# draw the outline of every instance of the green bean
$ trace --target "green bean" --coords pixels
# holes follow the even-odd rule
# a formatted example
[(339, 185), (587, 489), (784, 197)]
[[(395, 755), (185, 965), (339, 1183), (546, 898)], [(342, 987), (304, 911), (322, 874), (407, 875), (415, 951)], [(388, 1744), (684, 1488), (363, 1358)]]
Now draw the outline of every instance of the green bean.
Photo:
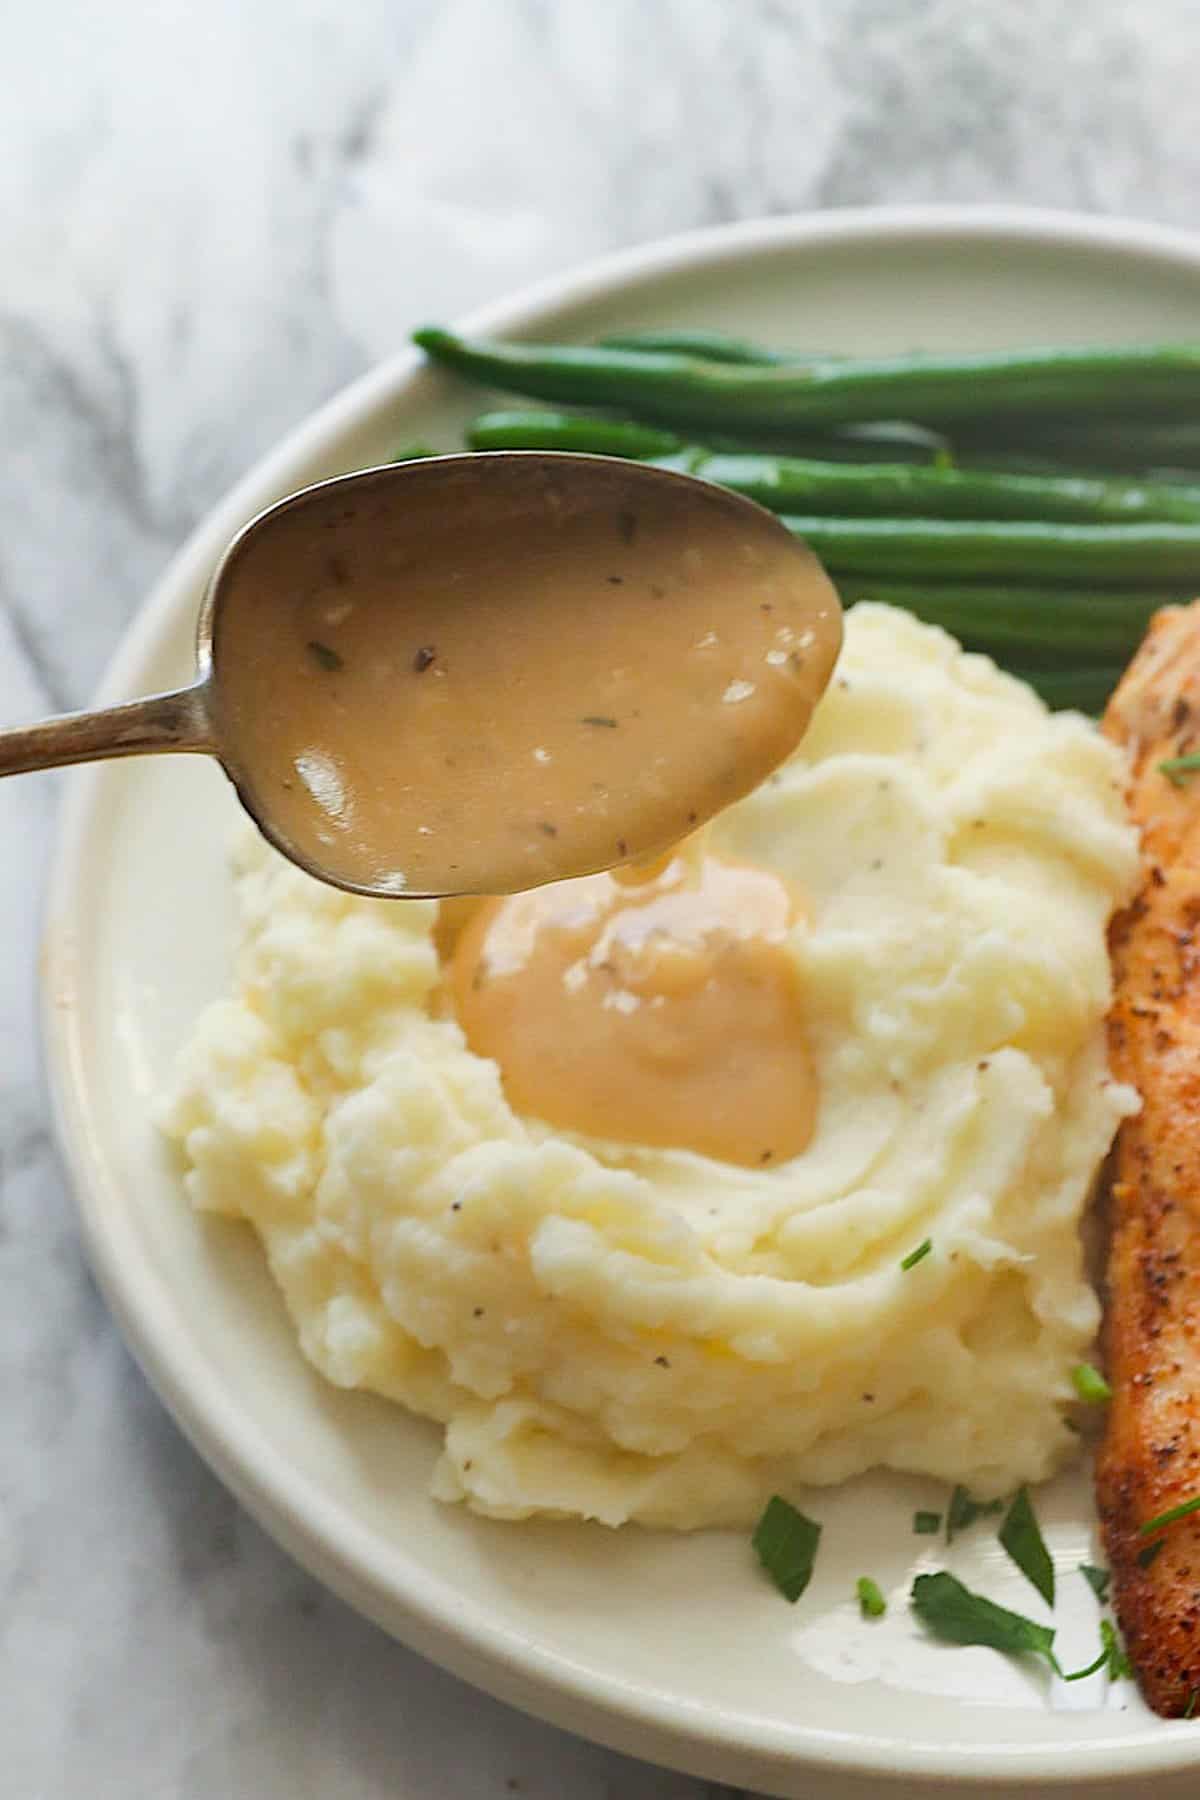
[(1097, 463), (1040, 454), (1032, 448), (975, 445), (960, 439), (948, 445), (942, 461), (945, 466), (995, 473), (1050, 476), (1056, 478), (1076, 476), (1104, 479), (1110, 476), (1158, 485), (1200, 487), (1200, 469), (1190, 473), (1132, 465), (1125, 471)]
[(926, 465), (946, 462), (950, 456), (949, 442), (941, 435), (904, 422), (878, 422), (819, 432), (760, 433), (750, 428), (736, 436), (708, 429), (705, 434), (710, 449), (737, 453), (772, 454), (835, 462), (882, 462)]
[(1156, 484), (1200, 487), (1200, 453), (1192, 467), (1145, 461), (1133, 456), (1106, 458), (1101, 454), (1059, 452), (1052, 446), (966, 438), (900, 422), (878, 422), (812, 431), (743, 428), (735, 434), (705, 427), (703, 434), (710, 448), (731, 453), (769, 454), (827, 461), (899, 462), (1028, 475), (1105, 477), (1109, 475)]
[(894, 464), (851, 464), (749, 455), (707, 455), (698, 450), (688, 458), (691, 471), (780, 512), (820, 512), (887, 517), (905, 515), (936, 519), (1013, 519), (1118, 524), (1154, 520), (1200, 525), (1200, 490), (1078, 477), (1033, 476)]
[(1200, 346), (1143, 346), (964, 354), (955, 356), (910, 355), (852, 361), (831, 359), (801, 365), (741, 366), (670, 354), (579, 346), (507, 344), (486, 340), (469, 341), (439, 328), (418, 329), (413, 338), (432, 358), (474, 380), (543, 399), (620, 407), (648, 413), (666, 425), (707, 423), (733, 433), (745, 426), (791, 427), (886, 419), (912, 419), (924, 424), (940, 424), (982, 415), (1143, 412), (1151, 408), (1174, 414), (1193, 412), (1200, 401)]
[[(747, 427), (735, 434), (705, 428), (704, 435), (711, 448), (732, 452), (761, 453), (833, 461), (881, 461), (931, 464), (1000, 473), (1042, 474), (1057, 477), (1076, 475), (1102, 478), (1109, 475), (1155, 484), (1200, 487), (1200, 446), (1192, 446), (1192, 463), (1159, 461), (1154, 442), (1134, 443), (1126, 453), (1107, 454), (1099, 437), (1092, 443), (1037, 443), (1035, 431), (1024, 441), (995, 438), (995, 434), (964, 435), (956, 425), (953, 440), (942, 432), (900, 422), (878, 422), (817, 431), (782, 431)], [(1181, 437), (1177, 447), (1182, 452), (1186, 447)]]
[(991, 450), (1044, 456), (1085, 467), (1144, 470), (1150, 468), (1200, 468), (1200, 422), (1194, 417), (1183, 419), (1150, 419), (1136, 417), (1085, 419), (983, 418), (965, 421), (955, 428), (956, 445), (977, 455)]
[(474, 450), (517, 449), (558, 449), (641, 459), (667, 456), (683, 448), (682, 441), (671, 433), (631, 421), (601, 415), (540, 411), (494, 411), (478, 416), (467, 430), (467, 441)]
[(606, 334), (595, 341), (599, 347), (644, 352), (662, 352), (700, 358), (708, 361), (747, 366), (769, 366), (795, 364), (813, 360), (813, 356), (772, 349), (749, 340), (714, 330), (646, 329)]
[[(467, 429), (468, 442), (477, 449), (556, 448), (631, 456), (670, 454), (683, 446), (677, 435), (613, 415), (541, 409), (506, 408), (483, 412)], [(846, 461), (928, 462), (945, 453), (944, 439), (903, 424), (882, 424), (804, 438), (789, 433), (788, 448), (795, 453), (835, 462)], [(759, 441), (711, 433), (709, 447), (714, 451), (760, 453)], [(665, 449), (641, 448), (661, 439)]]
[(1156, 610), (1187, 598), (1183, 592), (1132, 590), (1124, 591), (949, 583), (934, 580), (912, 583), (860, 576), (843, 576), (836, 582), (844, 605), (872, 599), (907, 610), (930, 624), (938, 625), (966, 644), (999, 656), (1014, 654), (1029, 662), (1119, 663), (1129, 659)]
[(1119, 523), (1148, 518), (1200, 523), (1200, 490), (1083, 478), (1033, 476), (885, 463), (861, 465), (737, 453), (717, 454), (683, 446), (678, 438), (639, 425), (603, 416), (514, 410), (482, 414), (468, 430), (468, 441), (474, 449), (552, 448), (661, 460), (685, 452), (681, 467), (780, 511), (826, 511), (843, 514), (912, 515), (934, 518), (1015, 518)]
[(1164, 465), (1135, 459), (1104, 458), (1101, 454), (1057, 455), (1050, 449), (1043, 456), (1032, 449), (975, 446), (960, 441), (948, 447), (943, 461), (955, 467), (1000, 473), (1041, 474), (1055, 477), (1072, 476), (1105, 479), (1114, 477), (1159, 487), (1200, 489), (1200, 461), (1193, 467)]
[(953, 580), (957, 578), (1108, 587), (1141, 586), (1148, 582), (1191, 586), (1200, 582), (1200, 526), (1170, 524), (1092, 525), (1053, 523), (869, 519), (785, 515), (784, 522), (811, 546), (835, 575), (844, 573)]

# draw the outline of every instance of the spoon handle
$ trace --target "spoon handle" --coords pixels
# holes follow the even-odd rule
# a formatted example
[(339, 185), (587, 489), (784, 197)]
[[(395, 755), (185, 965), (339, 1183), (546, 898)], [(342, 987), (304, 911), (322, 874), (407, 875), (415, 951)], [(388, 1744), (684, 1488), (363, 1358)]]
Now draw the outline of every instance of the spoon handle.
[(145, 698), (107, 709), (57, 716), (28, 725), (0, 730), (0, 777), (94, 760), (169, 751), (214, 752), (215, 743), (207, 710), (204, 682), (184, 689)]

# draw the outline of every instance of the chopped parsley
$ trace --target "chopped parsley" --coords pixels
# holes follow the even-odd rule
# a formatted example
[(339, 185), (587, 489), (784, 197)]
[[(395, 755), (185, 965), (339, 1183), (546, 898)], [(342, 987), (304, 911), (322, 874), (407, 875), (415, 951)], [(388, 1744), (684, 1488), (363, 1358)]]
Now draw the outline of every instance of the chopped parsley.
[(956, 1535), (970, 1527), (978, 1518), (995, 1515), (1003, 1511), (1003, 1501), (976, 1502), (962, 1485), (957, 1485), (953, 1490), (946, 1518), (946, 1543), (951, 1543)]
[(932, 1239), (927, 1237), (914, 1249), (907, 1254), (901, 1261), (899, 1265), (902, 1271), (908, 1271), (919, 1263), (931, 1253), (933, 1247)]
[(1105, 1645), (1092, 1663), (1078, 1670), (1065, 1674), (1062, 1678), (1069, 1682), (1085, 1679), (1097, 1673), (1108, 1664), (1108, 1651)]
[(1200, 1510), (1200, 1493), (1159, 1514), (1139, 1527), (1139, 1535), (1148, 1536), (1175, 1522)]
[(1085, 1403), (1098, 1405), (1106, 1403), (1112, 1399), (1112, 1390), (1102, 1373), (1089, 1363), (1080, 1363), (1071, 1369), (1071, 1380), (1079, 1399)]
[(1177, 787), (1183, 785), (1188, 775), (1200, 770), (1200, 754), (1190, 754), (1165, 760), (1158, 765), (1159, 771)]
[(863, 1576), (856, 1581), (856, 1592), (863, 1618), (879, 1618), (886, 1612), (886, 1601), (877, 1583), (871, 1577)]
[(1055, 1602), (1055, 1577), (1054, 1568), (1025, 1486), (1021, 1486), (1013, 1500), (998, 1532), (999, 1540), (1011, 1559), (1052, 1608)]
[(916, 1576), (909, 1599), (914, 1613), (934, 1636), (959, 1645), (988, 1647), (1009, 1655), (1034, 1654), (1044, 1656), (1056, 1673), (1062, 1673), (1053, 1649), (1055, 1630), (1012, 1612), (969, 1590), (962, 1582), (946, 1571)]
[(1164, 1540), (1159, 1539), (1140, 1550), (1137, 1554), (1136, 1561), (1141, 1569), (1148, 1569), (1153, 1563), (1161, 1552)]
[(1190, 1692), (1187, 1704), (1182, 1716), (1186, 1720), (1191, 1720), (1195, 1712), (1198, 1700), (1200, 1700), (1200, 1689), (1193, 1688)]
[(752, 1544), (764, 1569), (783, 1596), (793, 1604), (803, 1594), (811, 1579), (822, 1526), (802, 1514), (781, 1496), (775, 1495), (768, 1502), (753, 1535)]
[(341, 655), (335, 650), (319, 640), (309, 640), (306, 645), (306, 649), (321, 669), (330, 674), (344, 669), (344, 661)]
[(1078, 1571), (1085, 1579), (1102, 1605), (1107, 1602), (1112, 1572), (1093, 1565), (1081, 1564)]
[(917, 1510), (913, 1515), (913, 1532), (918, 1535), (936, 1535), (940, 1529), (943, 1516), (938, 1512), (926, 1510)]
[(603, 715), (586, 715), (581, 718), (580, 723), (593, 727), (612, 729), (617, 729), (619, 723), (614, 717)]
[(1110, 1620), (1104, 1618), (1101, 1622), (1101, 1636), (1108, 1658), (1108, 1674), (1111, 1680), (1132, 1679), (1134, 1673), (1132, 1664), (1117, 1635), (1115, 1627)]
[(1110, 1619), (1103, 1619), (1100, 1624), (1101, 1640), (1101, 1651), (1092, 1663), (1081, 1669), (1064, 1675), (1066, 1681), (1082, 1680), (1103, 1670), (1111, 1681), (1132, 1677), (1132, 1667)]

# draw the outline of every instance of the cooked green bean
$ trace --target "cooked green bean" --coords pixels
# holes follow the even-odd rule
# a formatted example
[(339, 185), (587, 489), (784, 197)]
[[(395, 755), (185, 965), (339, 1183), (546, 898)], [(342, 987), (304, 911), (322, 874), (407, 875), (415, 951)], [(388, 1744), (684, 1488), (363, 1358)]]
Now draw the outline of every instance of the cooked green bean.
[(1133, 417), (1113, 418), (1049, 419), (985, 418), (964, 421), (955, 428), (956, 445), (975, 454), (997, 451), (1019, 454), (1023, 452), (1085, 467), (1118, 469), (1181, 468), (1200, 469), (1200, 421), (1195, 417), (1183, 419)]
[(690, 471), (753, 499), (778, 512), (798, 511), (879, 516), (915, 516), (933, 519), (1011, 519), (1116, 524), (1153, 520), (1200, 524), (1200, 489), (1075, 477), (1028, 476), (944, 467), (894, 464), (851, 464), (751, 455), (708, 455), (698, 450), (688, 455)]
[(893, 463), (856, 464), (740, 453), (714, 453), (686, 446), (670, 434), (605, 416), (543, 411), (508, 410), (482, 414), (467, 430), (472, 449), (533, 448), (561, 449), (660, 460), (668, 456), (677, 465), (780, 511), (825, 511), (849, 515), (913, 515), (934, 518), (1013, 518), (1117, 523), (1148, 519), (1200, 523), (1200, 489), (1079, 477), (1037, 476)]
[(910, 355), (858, 360), (827, 359), (802, 365), (742, 366), (665, 353), (566, 345), (509, 344), (488, 340), (469, 341), (438, 327), (414, 332), (414, 339), (431, 357), (473, 380), (544, 399), (644, 410), (666, 425), (704, 423), (733, 432), (746, 425), (784, 427), (901, 418), (934, 425), (982, 415), (1144, 412), (1153, 408), (1168, 414), (1192, 413), (1200, 402), (1200, 346), (1178, 345), (980, 353), (952, 356)]
[(812, 356), (768, 348), (752, 341), (714, 330), (646, 329), (604, 335), (595, 341), (599, 347), (647, 352), (662, 352), (700, 358), (708, 361), (747, 366), (771, 366), (812, 361)]
[(755, 431), (752, 427), (737, 435), (709, 429), (705, 434), (710, 449), (737, 453), (772, 454), (838, 462), (943, 463), (950, 459), (950, 446), (944, 436), (919, 426), (896, 422), (883, 421), (820, 432), (789, 431), (785, 434)]
[(562, 449), (638, 459), (665, 457), (683, 448), (682, 441), (673, 434), (638, 423), (602, 415), (539, 411), (500, 410), (479, 415), (468, 428), (467, 441), (473, 450), (518, 449)]
[(1049, 476), (1056, 478), (1080, 476), (1090, 479), (1105, 479), (1111, 476), (1155, 485), (1190, 486), (1200, 491), (1200, 468), (1190, 473), (1148, 466), (1135, 465), (1119, 470), (1114, 466), (1040, 453), (1032, 448), (977, 445), (959, 440), (949, 445), (941, 461), (948, 466), (996, 473)]
[[(502, 408), (481, 413), (466, 430), (469, 443), (477, 449), (531, 448), (559, 448), (632, 456), (669, 454), (683, 446), (677, 435), (610, 414), (542, 409)], [(831, 461), (929, 462), (946, 453), (944, 440), (918, 428), (896, 423), (807, 436), (788, 434), (788, 453)], [(710, 450), (757, 454), (763, 449), (759, 442), (718, 432), (710, 435)], [(642, 449), (643, 442), (665, 447)]]
[(1148, 582), (1190, 586), (1200, 583), (1200, 526), (1168, 524), (1090, 525), (1055, 523), (870, 519), (785, 515), (785, 523), (811, 546), (832, 572), (952, 581), (958, 578), (1109, 587), (1143, 586)]
[(1131, 656), (1155, 611), (1187, 598), (1182, 591), (1108, 590), (948, 583), (935, 580), (913, 583), (846, 574), (836, 581), (844, 605), (871, 599), (901, 608), (930, 623), (938, 625), (966, 644), (1001, 657), (1014, 654), (1029, 662), (1123, 662)]
[[(848, 604), (868, 597), (899, 606), (1013, 667), (1053, 705), (1099, 712), (1156, 609), (1183, 600), (1200, 585), (1200, 345), (852, 360), (777, 351), (719, 332), (658, 330), (614, 334), (589, 347), (471, 342), (432, 328), (415, 335), (430, 355), (474, 380), (543, 400), (605, 407), (605, 413), (515, 408), (483, 414), (469, 430), (473, 448), (563, 448), (634, 457), (692, 471), (773, 508), (826, 562)], [(674, 428), (707, 439), (704, 448), (687, 444)], [(1137, 471), (1124, 479), (1103, 475), (1108, 469)]]

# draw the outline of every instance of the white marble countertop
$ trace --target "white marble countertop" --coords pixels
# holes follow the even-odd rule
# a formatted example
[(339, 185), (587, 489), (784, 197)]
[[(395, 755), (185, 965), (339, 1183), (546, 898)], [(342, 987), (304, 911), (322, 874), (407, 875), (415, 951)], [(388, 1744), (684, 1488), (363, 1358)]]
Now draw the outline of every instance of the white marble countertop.
[[(210, 0), (202, 7), (154, 0), (63, 1), (8, 10), (0, 140), (0, 724), (83, 702), (147, 586), (191, 525), (266, 446), (424, 316), (445, 316), (596, 253), (696, 224), (798, 209), (879, 201), (1015, 200), (1195, 222), (1200, 158), (1191, 99), (1200, 70), (1200, 10), (1185, 0), (711, 0)], [(507, 1800), (714, 1800), (716, 1789), (581, 1744), (480, 1697), (386, 1640), (311, 1582), (246, 1519), (181, 1439), (133, 1367), (84, 1268), (40, 1093), (32, 997), (40, 862), (54, 820), (54, 779), (5, 783), (0, 802), (0, 1783), (15, 1800)]]

